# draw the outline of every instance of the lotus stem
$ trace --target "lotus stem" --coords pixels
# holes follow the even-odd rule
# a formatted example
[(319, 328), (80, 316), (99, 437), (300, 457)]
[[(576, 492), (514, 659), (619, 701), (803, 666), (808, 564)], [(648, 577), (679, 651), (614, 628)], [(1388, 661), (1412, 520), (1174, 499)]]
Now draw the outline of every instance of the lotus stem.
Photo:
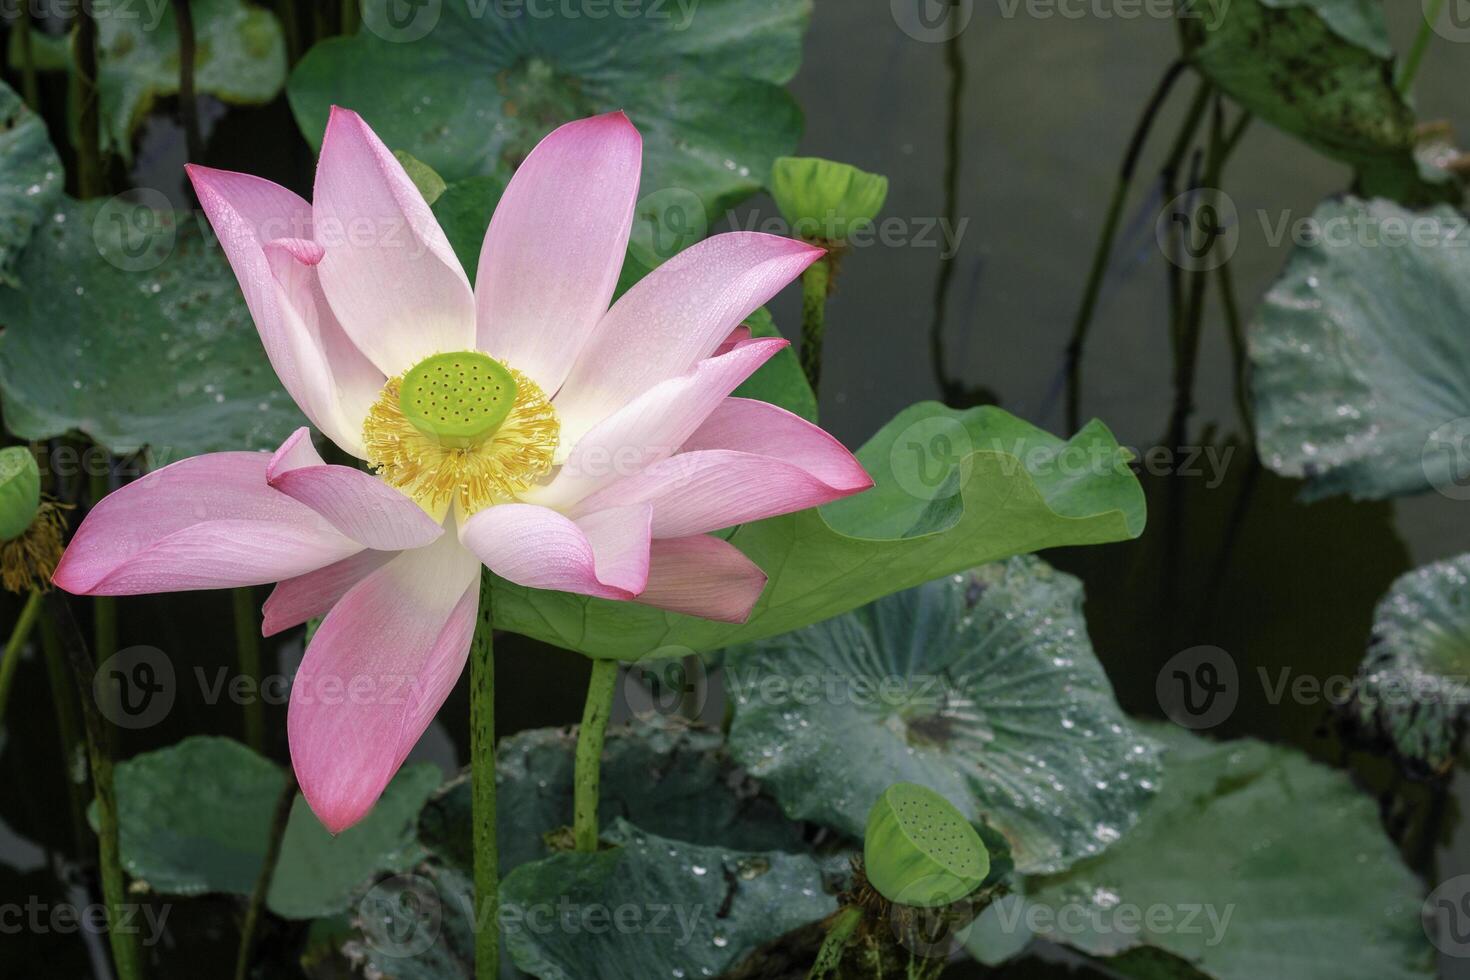
[[(259, 691), (261, 671), (259, 626), (255, 608), (253, 588), (243, 587), (232, 590), (233, 615), (237, 647), (237, 665), (241, 676), (251, 680), (250, 690)], [(246, 699), (242, 707), (245, 744), (258, 753), (264, 754), (264, 741), (263, 708), (261, 698), (258, 696)]]
[(600, 659), (593, 661), (584, 713), (578, 733), (575, 761), (573, 834), (576, 851), (590, 853), (597, 851), (599, 835), (598, 818), (600, 783), (600, 767), (607, 725), (610, 717), (618, 670), (617, 661)]
[(113, 766), (104, 719), (92, 694), (94, 665), (67, 601), (61, 593), (53, 591), (47, 595), (48, 606), (57, 626), (83, 715), (85, 735), (98, 815), (99, 862), (103, 896), (109, 927), (107, 931), (118, 980), (140, 980), (144, 975), (136, 931), (124, 927), (126, 911), (126, 884), (120, 861), (118, 812), (113, 779)]
[(474, 855), (476, 976), (493, 979), (499, 976), (498, 931), (499, 897), (496, 799), (495, 694), (494, 683), (493, 618), (491, 576), (482, 572), (477, 623), (470, 650), (472, 822)]
[[(97, 662), (101, 663), (114, 654), (117, 649), (117, 623), (116, 600), (109, 596), (94, 596), (93, 600), (94, 620), (94, 654)], [(91, 473), (89, 480), (89, 486), (92, 506), (96, 506), (109, 492), (107, 475), (103, 473)]]
[(818, 952), (812, 967), (807, 976), (807, 980), (825, 980), (829, 977), (836, 976), (845, 950), (862, 918), (862, 910), (857, 906), (847, 906), (835, 914), (825, 938)]
[(254, 886), (242, 925), (234, 975), (235, 980), (247, 980), (256, 929), (271, 886), (296, 793), (297, 787), (294, 775), (288, 774), (274, 811), (269, 839), (261, 868)]
[[(961, 31), (953, 30), (945, 48), (945, 60), (949, 78), (947, 101), (944, 189), (944, 219), (954, 228), (958, 205), (958, 186), (962, 121), (962, 104), (966, 74)], [(948, 375), (943, 334), (947, 316), (949, 292), (955, 269), (955, 255), (947, 251), (940, 256), (940, 269), (936, 279), (930, 333), (931, 363), (941, 397), (947, 402), (960, 393), (961, 385)], [(952, 6), (947, 16), (956, 17), (958, 8)]]
[(52, 616), (48, 615), (41, 620), (42, 644), (58, 730), (59, 746), (63, 763), (63, 776), (67, 789), (76, 859), (83, 859), (89, 849), (91, 834), (85, 817), (87, 802), (84, 795), (78, 762), (85, 757), (85, 744), (78, 725), (77, 713), (58, 630)]
[(1430, 6), (1426, 7), (1418, 32), (1398, 78), (1397, 87), (1401, 94), (1407, 94), (1411, 88), (1431, 39), (1434, 27), (1442, 12), (1445, 0), (1431, 0)]
[(197, 161), (202, 158), (202, 139), (199, 126), (195, 88), (196, 36), (192, 17), (191, 0), (173, 0), (178, 38), (179, 70), (179, 109), (185, 132), (187, 152), (190, 160)]
[(76, 106), (78, 111), (78, 197), (85, 199), (99, 196), (104, 193), (106, 182), (102, 164), (100, 108), (97, 80), (97, 25), (90, 4), (79, 4), (77, 10), (77, 25), (75, 41), (75, 65), (72, 76)]
[(825, 256), (809, 266), (802, 276), (803, 298), (801, 364), (807, 380), (814, 394), (819, 392), (821, 374), (826, 305), (831, 283), (831, 256)]
[(24, 101), (35, 112), (40, 113), (40, 100), (38, 78), (35, 62), (31, 19), (32, 15), (28, 5), (21, 9), (15, 23), (21, 59), (22, 85), (22, 93)]
[(30, 593), (0, 657), (0, 722), (3, 720), (22, 650), (35, 624), (42, 600), (42, 593), (37, 589), (33, 589)]

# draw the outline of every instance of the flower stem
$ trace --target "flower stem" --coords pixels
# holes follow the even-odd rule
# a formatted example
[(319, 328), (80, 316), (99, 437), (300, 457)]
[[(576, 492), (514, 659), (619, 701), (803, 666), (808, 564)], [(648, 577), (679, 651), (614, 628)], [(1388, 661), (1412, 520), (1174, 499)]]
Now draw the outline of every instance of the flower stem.
[(102, 161), (99, 92), (97, 82), (97, 24), (90, 4), (79, 4), (77, 10), (77, 25), (75, 39), (75, 64), (72, 78), (76, 105), (78, 110), (78, 196), (83, 199), (100, 196), (105, 190), (106, 181)]
[(597, 659), (593, 661), (586, 702), (576, 748), (574, 786), (574, 834), (575, 849), (580, 852), (593, 852), (597, 851), (599, 831), (598, 823), (600, 766), (607, 725), (610, 717), (618, 670), (617, 661)]
[[(97, 663), (101, 663), (114, 654), (117, 649), (117, 622), (116, 599), (109, 596), (94, 596), (93, 600), (94, 620), (94, 653)], [(93, 472), (88, 480), (92, 506), (95, 507), (108, 493), (108, 478), (106, 474)]]
[[(258, 692), (261, 677), (259, 628), (255, 611), (253, 590), (248, 587), (232, 589), (233, 614), (237, 647), (237, 664), (240, 675), (252, 682), (250, 689)], [(255, 751), (264, 755), (263, 710), (260, 696), (245, 699), (242, 709), (245, 743)]]
[(33, 18), (28, 6), (20, 10), (15, 25), (21, 57), (22, 89), (24, 101), (35, 112), (40, 113), (40, 100), (37, 71), (35, 65), (31, 18)]
[(0, 657), (0, 720), (3, 720), (11, 689), (20, 658), (21, 651), (27, 640), (37, 617), (42, 602), (42, 592), (33, 589), (30, 593)]
[(76, 707), (58, 631), (53, 615), (47, 615), (41, 622), (42, 644), (52, 696), (52, 705), (57, 723), (64, 779), (67, 788), (76, 859), (84, 860), (90, 846), (91, 832), (86, 823), (86, 802), (83, 784), (85, 780), (80, 764), (85, 758), (85, 745), (79, 729)]
[(1397, 87), (1400, 93), (1407, 94), (1411, 88), (1420, 66), (1424, 54), (1431, 40), (1431, 35), (1443, 9), (1445, 0), (1432, 0), (1431, 5), (1423, 11), (1423, 18), (1411, 50), (1405, 60), (1397, 82)]
[(124, 927), (127, 914), (125, 880), (120, 862), (118, 812), (113, 780), (113, 767), (104, 720), (92, 695), (92, 683), (95, 668), (86, 648), (86, 644), (64, 596), (56, 591), (47, 595), (49, 609), (57, 625), (83, 715), (85, 735), (94, 788), (98, 819), (99, 859), (103, 897), (109, 926), (107, 930), (118, 980), (142, 980), (143, 971), (136, 931)]
[(266, 852), (250, 900), (242, 926), (234, 976), (236, 980), (247, 980), (255, 934), (260, 915), (271, 886), (297, 788), (294, 774), (288, 774), (276, 805)]
[(191, 0), (173, 0), (178, 40), (179, 72), (178, 104), (185, 132), (187, 153), (191, 161), (199, 161), (202, 157), (202, 141), (199, 124), (195, 88), (196, 37), (192, 15)]
[(499, 976), (498, 935), (498, 851), (496, 805), (496, 760), (494, 710), (493, 618), (491, 576), (482, 572), (477, 626), (471, 644), (471, 741), (472, 809), (475, 897), (476, 976), (492, 980)]
[(826, 256), (814, 263), (802, 274), (803, 302), (801, 364), (808, 382), (814, 394), (818, 393), (820, 384), (825, 323), (825, 311), (831, 279), (831, 256)]
[(844, 952), (862, 917), (862, 910), (857, 906), (847, 906), (835, 914), (823, 943), (819, 949), (812, 967), (807, 976), (807, 980), (824, 980), (828, 977), (836, 975)]

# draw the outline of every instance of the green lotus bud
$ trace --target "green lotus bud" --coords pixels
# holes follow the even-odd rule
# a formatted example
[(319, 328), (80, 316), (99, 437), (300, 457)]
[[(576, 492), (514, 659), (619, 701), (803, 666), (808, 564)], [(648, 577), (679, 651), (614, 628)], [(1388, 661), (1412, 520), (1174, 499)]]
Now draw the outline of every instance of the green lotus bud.
[(882, 208), (888, 192), (888, 177), (865, 172), (849, 165), (818, 158), (782, 157), (774, 162), (770, 189), (783, 215), (797, 236), (808, 240), (847, 241), (856, 229), (870, 225)]
[(29, 528), (41, 503), (39, 470), (34, 456), (26, 447), (14, 446), (0, 450), (0, 541), (8, 541), (19, 537)]
[(864, 853), (865, 871), (870, 884), (883, 896), (896, 904), (925, 908), (948, 905), (967, 896), (982, 884), (989, 872), (989, 855), (976, 830), (952, 804), (930, 789), (911, 783), (896, 783), (883, 792), (869, 813), (865, 836)]

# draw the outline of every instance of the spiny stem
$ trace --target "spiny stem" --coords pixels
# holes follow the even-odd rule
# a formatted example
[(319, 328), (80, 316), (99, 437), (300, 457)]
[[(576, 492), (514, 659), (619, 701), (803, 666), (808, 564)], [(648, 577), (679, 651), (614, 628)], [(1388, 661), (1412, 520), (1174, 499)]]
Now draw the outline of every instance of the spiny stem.
[(1183, 60), (1176, 60), (1168, 68), (1156, 87), (1136, 125), (1126, 149), (1084, 289), (1083, 298), (1074, 322), (1066, 357), (1067, 386), (1066, 407), (1068, 432), (1075, 432), (1080, 426), (1081, 359), (1084, 345), (1093, 317), (1124, 205), (1134, 176), (1142, 149), (1162, 106), (1185, 67)]
[(474, 852), (476, 976), (492, 980), (499, 976), (498, 934), (498, 852), (496, 802), (495, 692), (494, 683), (493, 620), (491, 576), (482, 571), (477, 624), (470, 650), (471, 674), (471, 720), (472, 836)]
[(862, 917), (862, 910), (856, 906), (847, 906), (836, 913), (806, 980), (822, 980), (835, 975), (840, 965), (845, 950)]
[(135, 931), (126, 927), (126, 884), (120, 861), (118, 812), (113, 780), (113, 765), (102, 715), (92, 695), (94, 668), (84, 640), (65, 597), (54, 591), (47, 595), (48, 608), (56, 623), (83, 715), (85, 735), (93, 782), (98, 818), (99, 861), (103, 896), (109, 925), (108, 934), (118, 980), (141, 980), (144, 974)]
[(831, 255), (825, 256), (814, 263), (802, 274), (802, 335), (801, 362), (804, 373), (814, 394), (819, 393), (821, 375), (826, 306), (831, 279)]
[(576, 851), (592, 853), (597, 850), (599, 833), (598, 818), (600, 783), (600, 767), (606, 729), (611, 713), (618, 670), (616, 660), (593, 660), (585, 708), (577, 740), (574, 781), (574, 842)]
[(194, 82), (196, 53), (196, 39), (190, 0), (173, 0), (178, 38), (179, 72), (179, 108), (185, 131), (187, 153), (190, 160), (197, 162), (202, 159), (202, 140), (199, 126)]
[(274, 811), (270, 834), (262, 865), (254, 886), (242, 925), (234, 976), (236, 980), (247, 980), (256, 930), (261, 913), (271, 886), (297, 789), (294, 774), (288, 774)]
[(1411, 88), (1431, 39), (1434, 28), (1441, 14), (1445, 0), (1432, 0), (1430, 6), (1423, 11), (1423, 18), (1411, 50), (1406, 58), (1398, 79), (1397, 86), (1400, 93), (1407, 94)]
[[(242, 677), (250, 679), (252, 689), (258, 691), (261, 678), (259, 627), (255, 607), (253, 590), (247, 586), (232, 590), (233, 615), (236, 637), (238, 669)], [(261, 700), (259, 696), (246, 699), (242, 707), (245, 743), (257, 753), (264, 754), (263, 711)]]
[(21, 653), (36, 620), (42, 601), (42, 593), (34, 588), (30, 593), (0, 657), (0, 721), (3, 721), (5, 712)]

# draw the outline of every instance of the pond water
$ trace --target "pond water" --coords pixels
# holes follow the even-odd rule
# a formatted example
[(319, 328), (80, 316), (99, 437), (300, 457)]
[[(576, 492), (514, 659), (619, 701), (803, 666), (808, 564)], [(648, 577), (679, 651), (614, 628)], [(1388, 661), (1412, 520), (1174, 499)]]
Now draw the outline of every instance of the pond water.
[[(1063, 432), (1062, 359), (1121, 157), (1141, 109), (1177, 50), (1174, 23), (1163, 18), (1031, 16), (1046, 6), (975, 0), (973, 20), (961, 36), (958, 129), (949, 126), (956, 59), (948, 45), (915, 40), (898, 28), (884, 2), (821, 1), (793, 90), (808, 119), (801, 152), (847, 161), (893, 178), (886, 213), (903, 227), (890, 241), (850, 252), (829, 315), (822, 409), (823, 423), (852, 447), (918, 398), (940, 396), (929, 340), (945, 253), (954, 246), (941, 339), (948, 376), (1048, 430)], [(1330, 764), (1354, 764), (1370, 790), (1383, 787), (1384, 772), (1338, 745), (1325, 704), (1275, 696), (1282, 678), (1351, 676), (1364, 652), (1373, 606), (1396, 576), (1419, 564), (1470, 550), (1464, 505), (1435, 494), (1378, 504), (1297, 503), (1298, 485), (1257, 469), (1236, 415), (1230, 355), (1218, 293), (1210, 292), (1189, 440), (1200, 448), (1191, 473), (1147, 477), (1151, 525), (1141, 541), (1048, 555), (1047, 560), (1085, 579), (1089, 628), (1127, 711), (1159, 717), (1155, 680), (1170, 656), (1196, 645), (1227, 651), (1242, 679), (1240, 705), (1213, 733), (1291, 742)], [(1144, 449), (1163, 443), (1173, 399), (1166, 261), (1155, 241), (1156, 174), (1193, 91), (1186, 77), (1161, 112), (1144, 153), (1103, 289), (1084, 363), (1083, 416), (1103, 418), (1123, 443)], [(1349, 172), (1258, 121), (1229, 162), (1223, 182), (1241, 220), (1231, 267), (1246, 316), (1285, 262), (1291, 242), (1273, 240), (1279, 223), (1307, 217), (1323, 197), (1346, 188)], [(306, 192), (312, 165), (304, 144), (279, 139), (295, 128), (282, 98), (268, 108), (209, 111), (209, 164), (264, 174)], [(501, 676), (517, 678), (515, 702), (500, 705), (503, 731), (574, 722), (580, 713), (587, 667), (574, 655), (515, 640), (501, 646)], [(43, 848), (68, 848), (63, 788), (0, 794), (0, 859), (20, 871), (0, 871), (1, 891), (54, 895), (61, 886), (45, 865)], [(176, 618), (181, 604), (143, 598), (123, 602), (122, 642), (200, 651), (196, 661), (209, 677), (233, 657), (227, 596), (204, 596), (187, 623)], [(1470, 48), (1436, 38), (1415, 86), (1421, 118), (1444, 118), (1470, 136)], [(4, 753), (0, 777), (10, 788), (35, 769), (54, 769), (55, 737), (44, 707), (21, 697), (11, 707), (18, 750)], [(229, 705), (210, 705), (196, 683), (167, 723), (144, 733), (122, 733), (122, 755), (172, 742), (186, 732), (237, 733)], [(176, 126), (153, 122), (145, 135), (136, 179), (183, 201), (178, 169), (185, 157)], [(227, 905), (203, 902), (173, 939), (212, 961), (235, 942)], [(468, 706), (462, 684), (418, 753), (449, 766), (463, 756)], [(34, 952), (57, 964), (57, 976), (83, 976), (88, 968), (77, 944), (52, 937)], [(1417, 24), (1418, 3), (1388, 5), (1395, 47), (1406, 51)], [(955, 224), (946, 226), (945, 165), (951, 138), (958, 141)], [(1470, 871), (1470, 836), (1440, 853), (1441, 876)], [(759, 197), (730, 218), (739, 227), (776, 215), (770, 200)], [(798, 321), (797, 291), (789, 290), (773, 308), (790, 335)], [(276, 757), (285, 758), (283, 706), (267, 708)], [(29, 662), (17, 680), (17, 692), (45, 682), (40, 664)], [(1470, 803), (1470, 784), (1461, 779), (1453, 795)], [(300, 649), (280, 651), (288, 668)]]

